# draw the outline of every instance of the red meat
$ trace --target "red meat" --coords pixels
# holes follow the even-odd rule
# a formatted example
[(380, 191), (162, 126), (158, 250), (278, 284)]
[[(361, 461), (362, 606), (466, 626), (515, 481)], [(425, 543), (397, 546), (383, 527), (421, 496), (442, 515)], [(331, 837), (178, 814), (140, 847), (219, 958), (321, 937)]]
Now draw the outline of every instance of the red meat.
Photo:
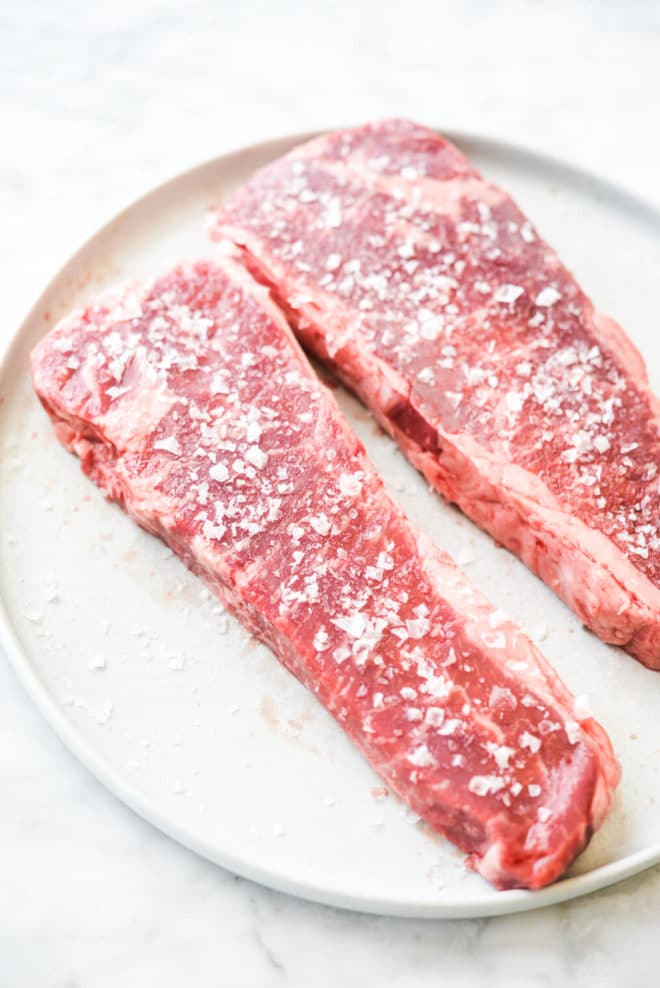
[(433, 827), (467, 852), (474, 866), (497, 887), (540, 887), (561, 875), (606, 814), (620, 772), (606, 734), (594, 720), (573, 709), (573, 698), (531, 642), (469, 584), (454, 563), (413, 528), (390, 497), (328, 391), (320, 384), (295, 341), (284, 316), (242, 267), (226, 259), (178, 268), (151, 283), (105, 297), (64, 319), (34, 350), (31, 361), (35, 387), (64, 445), (80, 457), (84, 471), (143, 527), (162, 538), (321, 701), (390, 786)]
[(648, 666), (660, 668), (660, 407), (649, 389), (643, 361), (620, 327), (596, 310), (572, 276), (505, 192), (481, 178), (459, 151), (437, 134), (407, 121), (390, 121), (321, 137), (266, 167), (222, 205), (214, 232), (243, 246), (249, 268), (271, 287), (286, 308), (301, 342), (329, 366), (363, 399), (411, 460), (441, 493), (516, 554), (575, 610), (581, 620), (605, 641), (622, 645)]

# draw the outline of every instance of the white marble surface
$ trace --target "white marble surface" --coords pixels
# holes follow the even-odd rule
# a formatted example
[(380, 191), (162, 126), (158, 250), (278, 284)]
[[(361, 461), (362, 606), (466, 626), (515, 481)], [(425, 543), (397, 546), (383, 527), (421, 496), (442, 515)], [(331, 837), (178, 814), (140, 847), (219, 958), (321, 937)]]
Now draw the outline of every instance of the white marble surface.
[[(43, 284), (77, 244), (122, 205), (180, 169), (250, 140), (379, 115), (404, 113), (442, 126), (494, 134), (569, 158), (660, 202), (657, 180), (659, 162), (660, 8), (655, 2), (419, 2), (399, 0), (318, 5), (295, 0), (192, 3), (115, 0), (105, 5), (30, 0), (0, 9), (0, 189), (2, 297), (1, 337), (9, 336)], [(233, 986), (464, 986), (657, 985), (656, 933), (660, 896), (660, 868), (591, 898), (525, 916), (455, 923), (400, 921), (341, 913), (264, 890), (208, 864), (157, 833), (117, 802), (66, 751), (33, 708), (6, 661), (0, 656), (0, 864), (0, 984), (18, 988)]]

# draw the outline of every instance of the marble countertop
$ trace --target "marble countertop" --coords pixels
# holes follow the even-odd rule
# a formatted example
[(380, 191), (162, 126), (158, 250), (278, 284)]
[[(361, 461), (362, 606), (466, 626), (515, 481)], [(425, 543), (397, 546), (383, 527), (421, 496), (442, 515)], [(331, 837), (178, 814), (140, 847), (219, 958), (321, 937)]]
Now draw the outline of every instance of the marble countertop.
[[(542, 4), (525, 0), (460, 3), (387, 0), (314, 5), (299, 0), (244, 0), (192, 3), (120, 0), (105, 5), (29, 0), (0, 13), (2, 48), (0, 67), (2, 150), (0, 161), (1, 268), (4, 282), (0, 342), (10, 335), (45, 282), (77, 245), (112, 214), (145, 190), (187, 166), (252, 140), (384, 115), (409, 115), (440, 126), (494, 135), (563, 156), (659, 202), (657, 102), (660, 83), (660, 7), (651, 0)], [(453, 986), (644, 986), (657, 984), (655, 945), (660, 893), (660, 868), (586, 899), (518, 917), (454, 922), (403, 921), (351, 914), (311, 905), (241, 880), (193, 855), (140, 820), (102, 788), (60, 743), (32, 705), (4, 657), (0, 655), (0, 771), (3, 811), (0, 815), (0, 984), (18, 988), (77, 988), (207, 986)]]

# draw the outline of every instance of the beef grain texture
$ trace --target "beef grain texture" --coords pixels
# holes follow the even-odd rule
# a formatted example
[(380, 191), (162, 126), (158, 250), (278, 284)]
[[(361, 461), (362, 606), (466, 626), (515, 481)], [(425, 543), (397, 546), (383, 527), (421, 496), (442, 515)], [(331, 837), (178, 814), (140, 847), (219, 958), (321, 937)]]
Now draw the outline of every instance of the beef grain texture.
[(328, 390), (320, 384), (268, 292), (239, 265), (228, 259), (180, 267), (151, 283), (106, 296), (64, 319), (32, 352), (34, 385), (62, 443), (80, 457), (83, 470), (145, 529), (161, 537), (320, 700), (387, 783), (433, 827), (469, 854), (471, 862), (495, 887), (540, 887), (561, 875), (606, 814), (619, 772), (608, 738), (597, 722), (573, 709), (573, 698), (532, 643), (469, 584), (455, 564), (412, 526), (389, 496)]
[(649, 667), (660, 668), (660, 404), (649, 389), (643, 360), (618, 325), (598, 311), (506, 192), (484, 180), (457, 149), (437, 134), (410, 122), (393, 120), (322, 136), (266, 167), (227, 201), (217, 215), (214, 236), (227, 236), (244, 249), (247, 266), (280, 298), (301, 341), (359, 395), (435, 488), (517, 555), (570, 605), (582, 621), (606, 642), (621, 645)]

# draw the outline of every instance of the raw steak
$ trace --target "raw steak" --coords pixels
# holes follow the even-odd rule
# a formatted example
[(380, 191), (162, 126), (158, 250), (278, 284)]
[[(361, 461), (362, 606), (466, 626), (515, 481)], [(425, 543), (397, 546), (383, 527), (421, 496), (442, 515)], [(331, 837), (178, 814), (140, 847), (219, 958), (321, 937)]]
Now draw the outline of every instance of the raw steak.
[(604, 730), (574, 707), (573, 698), (529, 640), (467, 583), (457, 566), (412, 527), (388, 494), (329, 393), (317, 380), (278, 308), (242, 267), (227, 260), (177, 268), (151, 284), (106, 297), (65, 319), (36, 348), (31, 358), (35, 386), (61, 441), (81, 458), (83, 470), (145, 529), (160, 536), (321, 701), (392, 788), (430, 825), (468, 852), (475, 867), (497, 887), (538, 887), (558, 878), (605, 816), (620, 771)]
[(618, 325), (597, 311), (570, 274), (506, 193), (482, 179), (458, 150), (431, 131), (406, 121), (390, 121), (320, 137), (265, 168), (221, 207), (215, 230), (245, 247), (247, 265), (276, 292), (301, 340), (360, 396), (435, 488), (515, 553), (574, 609), (582, 621), (605, 641), (622, 645), (649, 667), (660, 668), (660, 406), (649, 390), (643, 361)]

